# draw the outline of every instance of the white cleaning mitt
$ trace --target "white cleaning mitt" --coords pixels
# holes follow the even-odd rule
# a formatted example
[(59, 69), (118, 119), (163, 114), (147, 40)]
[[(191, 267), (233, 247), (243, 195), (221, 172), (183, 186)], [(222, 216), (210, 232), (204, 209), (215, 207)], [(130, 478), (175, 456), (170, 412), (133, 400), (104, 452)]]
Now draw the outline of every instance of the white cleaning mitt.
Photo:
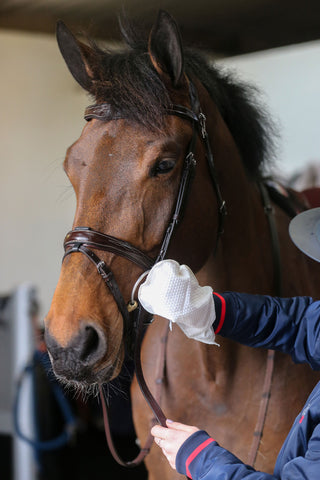
[(145, 282), (139, 287), (138, 297), (143, 307), (150, 313), (162, 316), (175, 323), (180, 327), (187, 337), (209, 344), (216, 344), (215, 340), (215, 336), (212, 325), (216, 317), (212, 292), (212, 288), (208, 286), (201, 287), (191, 269), (185, 265), (181, 265), (173, 260), (163, 260), (155, 265), (150, 271)]

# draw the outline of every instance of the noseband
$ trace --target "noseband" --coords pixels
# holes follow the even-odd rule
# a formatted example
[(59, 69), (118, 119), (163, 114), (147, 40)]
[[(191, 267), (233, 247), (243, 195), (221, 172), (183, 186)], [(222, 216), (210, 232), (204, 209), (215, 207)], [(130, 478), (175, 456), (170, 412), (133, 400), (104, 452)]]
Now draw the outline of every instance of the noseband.
[[(65, 253), (63, 259), (70, 254), (79, 252), (85, 255), (95, 266), (112, 294), (124, 321), (123, 336), (127, 345), (132, 345), (133, 326), (129, 313), (137, 307), (137, 302), (126, 304), (112, 272), (105, 263), (92, 250), (102, 250), (121, 256), (136, 264), (145, 271), (164, 258), (167, 252), (174, 230), (182, 218), (196, 164), (194, 152), (198, 133), (204, 144), (209, 170), (218, 202), (219, 224), (216, 245), (223, 230), (224, 218), (226, 214), (226, 206), (221, 194), (216, 175), (213, 157), (206, 128), (206, 117), (202, 112), (197, 92), (194, 86), (190, 81), (190, 99), (191, 109), (181, 105), (171, 105), (167, 110), (167, 114), (177, 116), (192, 122), (192, 136), (184, 162), (179, 189), (173, 216), (168, 226), (157, 258), (153, 259), (128, 242), (119, 239), (94, 230), (88, 227), (77, 227), (66, 235), (64, 242)], [(86, 109), (84, 119), (89, 120), (93, 118), (105, 121), (123, 118), (120, 114), (113, 111), (108, 103), (90, 106)]]

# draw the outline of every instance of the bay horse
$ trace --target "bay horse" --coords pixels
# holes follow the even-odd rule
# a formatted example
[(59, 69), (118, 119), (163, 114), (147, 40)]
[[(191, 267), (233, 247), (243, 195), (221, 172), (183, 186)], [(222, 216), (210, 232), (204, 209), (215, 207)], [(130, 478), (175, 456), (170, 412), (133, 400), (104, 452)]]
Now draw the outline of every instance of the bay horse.
[[(274, 270), (269, 226), (258, 185), (263, 180), (270, 156), (270, 131), (268, 117), (260, 107), (252, 90), (221, 70), (199, 52), (183, 48), (177, 24), (168, 13), (161, 10), (146, 42), (128, 28), (123, 33), (128, 46), (121, 52), (110, 52), (79, 40), (60, 22), (57, 28), (58, 44), (68, 67), (76, 80), (94, 98), (95, 104), (86, 110), (86, 124), (79, 139), (68, 150), (63, 166), (76, 194), (77, 203), (72, 232), (66, 236), (66, 253), (50, 310), (45, 320), (46, 340), (55, 373), (64, 382), (89, 391), (118, 376), (123, 363), (126, 339), (132, 327), (125, 322), (126, 307), (136, 280), (157, 259), (170, 221), (176, 224), (165, 256), (189, 265), (202, 285), (211, 285), (216, 292), (228, 290), (275, 295)], [(160, 389), (161, 405), (167, 417), (206, 429), (222, 445), (246, 462), (253, 438), (262, 394), (267, 353), (264, 349), (252, 349), (219, 337), (220, 348), (190, 340), (177, 328), (172, 328), (165, 346), (165, 374)], [(262, 438), (254, 468), (271, 472), (278, 452), (295, 417), (319, 376), (306, 366), (294, 364), (288, 356), (277, 353)], [(283, 296), (318, 294), (320, 271), (318, 265), (301, 254), (288, 237), (289, 216), (273, 203), (281, 256)], [(142, 363), (146, 379), (152, 393), (158, 388), (159, 359), (163, 351), (162, 337), (168, 321), (157, 316), (146, 332), (142, 348)], [(134, 379), (131, 391), (135, 428), (142, 444), (149, 433), (153, 419)], [(178, 479), (157, 447), (153, 446), (145, 461), (150, 480)], [(180, 222), (174, 215), (180, 186), (189, 158), (194, 170), (188, 177), (188, 196)], [(104, 252), (96, 245), (105, 238), (109, 246)], [(227, 210), (222, 233), (221, 222), (225, 202)], [(207, 157), (213, 154), (214, 166), (208, 166)], [(107, 289), (96, 269), (109, 281)]]

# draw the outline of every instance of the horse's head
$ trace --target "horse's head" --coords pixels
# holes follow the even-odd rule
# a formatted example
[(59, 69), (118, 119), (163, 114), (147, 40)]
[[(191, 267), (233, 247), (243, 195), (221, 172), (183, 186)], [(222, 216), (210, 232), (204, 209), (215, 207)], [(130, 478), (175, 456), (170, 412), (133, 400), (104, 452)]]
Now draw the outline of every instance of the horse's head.
[[(96, 105), (88, 108), (86, 116), (87, 122), (80, 137), (67, 151), (64, 167), (76, 194), (77, 205), (73, 228), (86, 227), (129, 243), (152, 259), (156, 258), (175, 208), (182, 171), (190, 142), (195, 135), (192, 120), (168, 113), (173, 103), (190, 108), (190, 94), (188, 80), (184, 72), (184, 61), (180, 38), (176, 25), (169, 15), (162, 12), (151, 32), (147, 50), (137, 49), (115, 54), (103, 52), (96, 47), (90, 47), (78, 41), (62, 23), (58, 25), (57, 38), (63, 57), (76, 80), (95, 97)], [(61, 274), (46, 321), (46, 340), (56, 374), (63, 379), (88, 384), (107, 381), (118, 375), (124, 357), (123, 318), (119, 305), (94, 266), (91, 258), (78, 249), (79, 237), (74, 232), (75, 238), (63, 262)], [(198, 215), (189, 213), (194, 222), (188, 228), (197, 231), (197, 244), (201, 252), (198, 256), (191, 252), (190, 237), (186, 228), (180, 234), (184, 239), (177, 254), (173, 249), (169, 256), (182, 260), (186, 250), (190, 250), (189, 262), (197, 269), (209, 253), (210, 246), (203, 241), (208, 237), (206, 227), (197, 222), (204, 207), (212, 218), (214, 206), (203, 206), (202, 195), (213, 196), (212, 187), (205, 168), (198, 166), (197, 177), (203, 175), (204, 180), (201, 194), (193, 194), (191, 211), (198, 209)], [(147, 267), (113, 251), (98, 251), (93, 244), (91, 250), (113, 274), (124, 303), (128, 303), (135, 281)], [(199, 152), (203, 148), (200, 141)]]
[[(209, 78), (211, 74), (196, 55), (184, 55), (178, 30), (173, 18), (161, 11), (146, 44), (126, 38), (130, 48), (124, 52), (110, 53), (78, 41), (62, 23), (58, 24), (57, 37), (62, 54), (73, 76), (95, 98), (95, 105), (88, 107), (86, 114), (87, 123), (79, 139), (67, 151), (64, 167), (76, 194), (77, 204), (72, 233), (66, 239), (66, 254), (50, 310), (45, 321), (47, 345), (56, 374), (67, 381), (88, 384), (104, 382), (118, 376), (124, 356), (124, 319), (133, 286), (141, 274), (158, 255), (171, 222), (175, 223), (180, 218), (174, 218), (176, 206), (182, 196), (181, 185), (186, 180), (186, 191), (190, 178), (186, 167), (191, 149), (195, 154), (197, 164), (183, 220), (178, 226), (170, 243), (168, 256), (189, 265), (195, 272), (203, 266), (213, 249), (219, 226), (218, 211), (222, 206), (219, 189), (212, 184), (215, 174), (208, 166), (207, 160), (211, 155), (209, 142), (204, 130), (204, 117), (200, 105), (207, 117), (207, 129), (214, 132), (215, 154), (221, 165), (227, 162), (232, 170), (231, 158), (239, 156), (237, 148), (212, 98), (216, 95), (225, 104), (225, 121), (235, 124), (234, 133), (242, 140), (244, 153), (248, 154), (255, 127), (250, 108), (243, 109), (243, 94), (228, 81), (224, 83), (216, 73), (213, 84)], [(132, 261), (132, 256), (123, 253), (123, 249), (143, 252), (137, 261)], [(239, 181), (243, 171), (233, 170), (234, 178)], [(233, 112), (243, 112), (243, 118), (233, 119)], [(109, 246), (105, 249), (96, 245), (106, 240)], [(197, 80), (198, 71), (203, 68), (201, 81)], [(233, 95), (235, 102), (225, 100), (229, 94)], [(118, 249), (118, 239), (125, 245)], [(248, 132), (241, 131), (247, 125)], [(79, 227), (90, 227), (89, 231)]]

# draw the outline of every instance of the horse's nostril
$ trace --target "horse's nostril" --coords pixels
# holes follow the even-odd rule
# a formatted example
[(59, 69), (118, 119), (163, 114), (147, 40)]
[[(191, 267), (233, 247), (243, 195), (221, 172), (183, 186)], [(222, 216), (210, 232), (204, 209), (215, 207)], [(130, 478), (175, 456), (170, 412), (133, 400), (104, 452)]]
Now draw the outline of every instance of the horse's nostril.
[(82, 334), (82, 338), (81, 347), (79, 354), (79, 359), (83, 362), (89, 361), (91, 357), (96, 357), (101, 347), (100, 343), (100, 335), (94, 327), (87, 325), (84, 329)]
[(66, 345), (61, 345), (47, 328), (45, 332), (45, 338), (54, 373), (60, 378), (70, 381), (92, 383), (96, 383), (101, 371), (103, 371), (101, 379), (103, 381), (112, 371), (108, 372), (108, 368), (103, 365), (103, 360), (107, 353), (107, 340), (104, 331), (99, 325), (95, 325), (91, 322), (81, 321), (77, 332), (73, 336)]
[(53, 364), (54, 370), (58, 375), (68, 378), (76, 377), (80, 378), (84, 373), (88, 376), (88, 372), (95, 368), (95, 365), (102, 360), (106, 353), (107, 349), (107, 342), (103, 330), (97, 326), (83, 322), (77, 334), (73, 336), (66, 346), (60, 345), (47, 329), (45, 333), (45, 338), (48, 350), (50, 353)]
[(100, 361), (104, 356), (106, 352), (106, 339), (104, 334), (102, 330), (97, 326), (87, 323), (83, 323), (80, 329), (79, 334), (75, 337), (73, 339), (68, 346), (69, 350), (73, 350), (76, 361), (81, 365), (88, 367), (94, 366), (94, 364)]

